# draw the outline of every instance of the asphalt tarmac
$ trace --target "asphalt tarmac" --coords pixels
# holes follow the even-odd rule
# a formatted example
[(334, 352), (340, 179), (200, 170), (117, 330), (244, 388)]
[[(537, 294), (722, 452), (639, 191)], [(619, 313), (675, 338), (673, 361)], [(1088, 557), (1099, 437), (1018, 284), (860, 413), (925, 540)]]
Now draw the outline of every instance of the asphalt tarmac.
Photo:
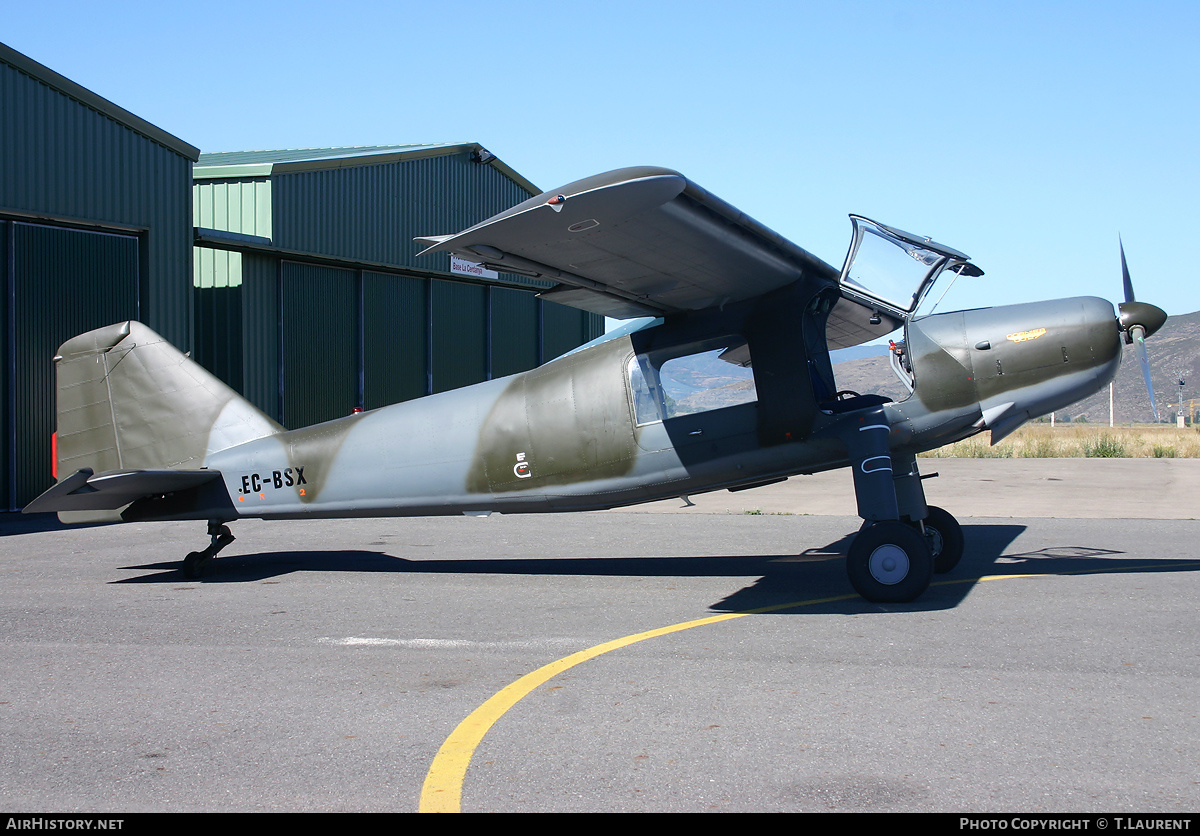
[(923, 460), (930, 501), (958, 514), (968, 540), (964, 562), (911, 605), (872, 605), (852, 594), (840, 557), (857, 525), (847, 473), (805, 477), (762, 489), (593, 514), (234, 523), (237, 537), (199, 582), (185, 579), (178, 569), (183, 554), (207, 544), (203, 523), (166, 523), (69, 529), (37, 518), (0, 517), (0, 808), (8, 812), (269, 811), (868, 811), (1190, 813), (1200, 808), (1200, 632), (1194, 606), (1200, 586), (1195, 510), (1200, 461)]

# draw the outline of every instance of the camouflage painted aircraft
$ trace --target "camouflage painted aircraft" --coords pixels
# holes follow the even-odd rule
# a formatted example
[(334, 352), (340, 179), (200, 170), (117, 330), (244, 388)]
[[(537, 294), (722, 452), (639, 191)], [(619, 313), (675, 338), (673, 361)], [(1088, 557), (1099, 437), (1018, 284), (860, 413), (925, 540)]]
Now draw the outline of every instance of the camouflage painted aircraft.
[[(185, 558), (184, 573), (194, 578), (233, 537), (227, 524), (245, 516), (275, 519), (576, 511), (611, 508), (723, 489), (737, 491), (834, 468), (851, 467), (862, 526), (848, 551), (848, 575), (854, 588), (869, 601), (911, 601), (926, 589), (933, 573), (951, 571), (963, 553), (962, 529), (949, 512), (926, 504), (916, 454), (989, 429), (993, 444), (1033, 417), (1057, 410), (1100, 389), (1115, 376), (1124, 342), (1136, 342), (1147, 375), (1144, 340), (1166, 321), (1162, 310), (1134, 300), (1126, 269), (1126, 300), (1116, 313), (1106, 300), (1088, 297), (918, 316), (919, 307), (941, 274), (982, 275), (964, 253), (854, 215), (852, 244), (841, 272), (731, 207), (672, 170), (634, 167), (596, 176), (535, 197), (458, 234), (420, 239), (429, 252), (449, 252), (492, 269), (554, 281), (542, 298), (633, 322), (531, 371), (288, 432), (142, 324), (126, 321), (65, 342), (58, 354), (57, 484), (25, 508), (26, 512), (55, 511), (66, 521), (207, 520), (210, 546)], [(890, 362), (909, 394), (903, 401), (837, 389), (829, 350), (861, 344), (903, 328)], [(705, 379), (728, 384), (706, 393)]]

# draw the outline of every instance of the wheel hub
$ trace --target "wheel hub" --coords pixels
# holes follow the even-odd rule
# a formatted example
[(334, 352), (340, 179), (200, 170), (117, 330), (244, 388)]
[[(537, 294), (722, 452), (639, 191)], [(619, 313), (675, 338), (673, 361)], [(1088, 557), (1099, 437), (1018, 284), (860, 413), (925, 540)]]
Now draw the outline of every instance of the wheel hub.
[(909, 557), (905, 550), (895, 545), (887, 544), (877, 547), (872, 553), (868, 562), (868, 568), (871, 575), (877, 582), (887, 585), (893, 585), (903, 580), (908, 575), (910, 567)]

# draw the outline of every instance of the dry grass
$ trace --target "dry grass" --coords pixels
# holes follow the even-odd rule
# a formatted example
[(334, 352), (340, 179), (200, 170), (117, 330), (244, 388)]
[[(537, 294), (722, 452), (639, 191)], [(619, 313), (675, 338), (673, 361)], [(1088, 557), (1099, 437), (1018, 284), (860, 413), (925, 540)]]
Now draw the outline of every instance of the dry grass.
[(990, 433), (986, 432), (970, 438), (921, 455), (927, 457), (985, 458), (1060, 458), (1071, 457), (1168, 458), (1200, 458), (1200, 429), (1160, 425), (1141, 425), (1109, 427), (1100, 425), (1078, 424), (1060, 424), (1053, 427), (1045, 423), (1025, 425), (993, 447), (990, 443)]

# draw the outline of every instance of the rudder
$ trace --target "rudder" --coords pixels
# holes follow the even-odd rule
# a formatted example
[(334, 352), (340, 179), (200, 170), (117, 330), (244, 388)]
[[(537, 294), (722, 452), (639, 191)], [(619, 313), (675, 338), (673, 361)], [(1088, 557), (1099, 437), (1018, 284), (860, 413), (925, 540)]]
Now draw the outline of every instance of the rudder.
[(204, 484), (220, 474), (203, 468), (209, 454), (283, 431), (282, 427), (148, 327), (134, 320), (86, 332), (63, 343), (55, 359), (57, 376), (56, 486), (26, 506), (26, 512), (58, 511), (66, 522), (117, 520), (116, 509), (141, 497), (160, 496)]
[(199, 468), (210, 453), (279, 432), (283, 428), (148, 327), (134, 320), (85, 333), (63, 343), (55, 359), (57, 374), (57, 466), (60, 477), (88, 467), (97, 473), (122, 469)]

